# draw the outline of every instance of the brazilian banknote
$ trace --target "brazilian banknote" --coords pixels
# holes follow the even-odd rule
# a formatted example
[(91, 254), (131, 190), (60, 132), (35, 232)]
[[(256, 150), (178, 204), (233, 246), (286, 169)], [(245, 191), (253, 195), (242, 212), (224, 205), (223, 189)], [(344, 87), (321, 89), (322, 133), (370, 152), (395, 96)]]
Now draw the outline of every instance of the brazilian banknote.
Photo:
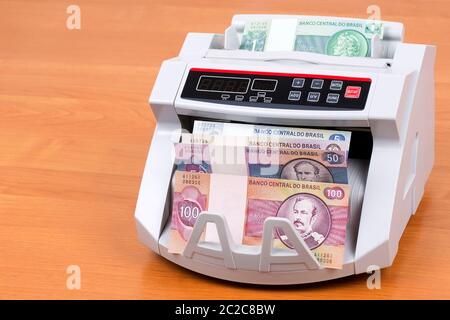
[[(330, 268), (342, 269), (346, 232), (346, 225), (348, 220), (350, 188), (348, 185), (272, 179), (250, 177), (248, 181), (246, 217), (243, 243), (249, 245), (260, 245), (264, 222), (269, 217), (282, 217), (288, 219), (322, 266)], [(292, 247), (291, 243), (282, 230), (277, 230), (274, 242), (274, 247)]]
[(247, 147), (246, 152), (247, 165), (248, 175), (254, 177), (276, 178), (292, 180), (348, 184), (347, 167), (347, 153), (340, 151), (310, 150), (304, 149), (275, 148)]
[[(189, 239), (196, 221), (200, 213), (207, 210), (209, 191), (209, 175), (201, 174), (192, 174), (188, 172), (181, 173), (175, 172), (172, 183), (172, 208), (171, 217), (170, 238), (168, 248), (168, 253), (182, 254)], [(201, 236), (204, 240), (204, 235)]]
[(204, 144), (188, 143), (174, 143), (175, 155), (175, 163), (177, 170), (181, 171), (205, 173), (214, 173), (238, 175), (248, 175), (245, 146), (227, 145)]
[(211, 156), (211, 147), (207, 144), (183, 143), (174, 143), (175, 157), (175, 165), (177, 166), (177, 170), (182, 171), (192, 172), (207, 173), (212, 173)]
[(372, 20), (331, 18), (327, 17), (305, 17), (298, 19), (296, 33), (294, 51), (300, 51), (318, 53), (336, 56), (361, 57), (367, 57), (371, 55), (371, 40), (375, 35), (382, 39), (383, 35), (383, 24), (379, 21)]
[(188, 144), (208, 144), (224, 146), (241, 146), (250, 147), (273, 148), (307, 149), (335, 151), (341, 151), (348, 152), (348, 144), (342, 142), (338, 140), (320, 140), (316, 139), (294, 138), (262, 135), (254, 136), (242, 136), (220, 135), (199, 134), (183, 133), (182, 135), (181, 142)]
[(240, 49), (252, 51), (264, 51), (267, 41), (270, 28), (271, 22), (270, 20), (262, 20), (260, 21), (252, 21), (247, 23), (244, 28), (244, 32), (241, 40)]
[[(335, 184), (240, 176), (235, 175), (207, 174), (176, 171), (174, 177), (174, 182), (172, 202), (172, 214), (168, 249), (170, 253), (182, 253), (191, 234), (196, 221), (201, 213), (206, 211), (218, 213), (223, 215), (232, 234), (233, 241), (238, 244), (260, 245), (264, 221), (269, 217), (280, 217), (288, 219), (299, 236), (313, 253), (321, 265), (328, 268), (342, 268), (349, 206), (349, 186)], [(274, 246), (281, 248), (292, 248), (292, 244), (282, 230), (276, 230), (274, 237)], [(201, 240), (211, 242), (218, 242), (218, 235), (215, 227), (208, 224)]]
[[(170, 235), (168, 249), (168, 253), (182, 254), (191, 235), (195, 224), (198, 218), (200, 213), (207, 211), (214, 213), (219, 213), (225, 215), (230, 231), (234, 243), (241, 244), (243, 240), (243, 233), (245, 221), (245, 212), (247, 188), (247, 177), (235, 175), (210, 174), (190, 172), (175, 171), (172, 183), (172, 205)], [(218, 242), (218, 235), (215, 227), (208, 224), (202, 235), (201, 240), (212, 242)]]
[(280, 148), (256, 146), (241, 146), (187, 143), (177, 143), (175, 147), (175, 162), (177, 170), (193, 172), (245, 175), (256, 177), (276, 178), (306, 181), (342, 183), (348, 183), (347, 172), (347, 152), (322, 150)]
[(264, 51), (268, 49), (271, 51), (277, 51), (277, 46), (279, 47), (278, 51), (289, 50), (318, 53), (336, 56), (363, 57), (367, 57), (371, 55), (371, 39), (376, 36), (382, 40), (384, 32), (384, 26), (382, 22), (377, 20), (351, 19), (332, 17), (300, 16), (296, 19), (292, 18), (277, 19), (260, 21), (249, 21), (245, 27), (241, 43), (240, 49), (255, 51)]
[[(272, 126), (248, 124), (231, 123), (225, 122), (218, 122), (195, 120), (192, 133), (194, 134), (220, 136), (264, 137), (274, 139), (285, 139), (289, 138), (315, 140), (318, 142), (328, 142), (332, 144), (332, 142), (340, 142), (341, 150), (349, 150), (351, 137), (351, 132), (347, 131), (329, 130), (325, 129), (309, 128), (287, 127)], [(335, 147), (331, 144), (330, 149)]]

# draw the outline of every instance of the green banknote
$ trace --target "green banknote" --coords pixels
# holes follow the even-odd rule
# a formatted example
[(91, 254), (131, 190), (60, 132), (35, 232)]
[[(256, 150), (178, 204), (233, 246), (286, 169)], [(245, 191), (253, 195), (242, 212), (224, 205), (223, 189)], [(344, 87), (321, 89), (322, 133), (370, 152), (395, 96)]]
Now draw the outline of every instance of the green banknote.
[(354, 20), (334, 18), (316, 17), (304, 17), (298, 19), (296, 33), (294, 49), (296, 51), (310, 52), (337, 56), (360, 57), (367, 57), (371, 55), (371, 39), (377, 35), (381, 40), (383, 36), (383, 26), (382, 22), (374, 20)]
[(248, 22), (245, 26), (243, 35), (240, 47), (240, 49), (252, 51), (264, 51), (266, 45), (271, 23), (270, 20), (266, 20), (262, 21), (254, 21)]
[(383, 38), (384, 27), (382, 21), (372, 20), (301, 16), (295, 20), (291, 18), (254, 21), (249, 21), (245, 26), (240, 49), (252, 51), (296, 51), (309, 52), (337, 56), (360, 57), (367, 57), (371, 56), (371, 39), (375, 36)]

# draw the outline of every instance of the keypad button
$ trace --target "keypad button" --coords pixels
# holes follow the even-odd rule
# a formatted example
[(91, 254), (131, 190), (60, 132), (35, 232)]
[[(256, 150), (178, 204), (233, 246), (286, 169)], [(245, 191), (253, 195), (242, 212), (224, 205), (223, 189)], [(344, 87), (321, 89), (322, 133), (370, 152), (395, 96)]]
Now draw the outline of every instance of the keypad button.
[(307, 99), (307, 101), (312, 102), (318, 102), (320, 98), (320, 93), (318, 92), (309, 92)]
[(290, 91), (289, 93), (288, 100), (293, 101), (299, 101), (301, 96), (301, 91)]
[(335, 91), (341, 90), (343, 85), (343, 81), (333, 80), (330, 85), (330, 90), (337, 90)]
[(323, 79), (313, 79), (311, 83), (311, 88), (314, 89), (322, 89), (324, 81)]
[(328, 103), (332, 103), (334, 104), (339, 102), (339, 97), (340, 95), (336, 93), (329, 93), (327, 96), (326, 102)]
[(304, 85), (305, 79), (303, 78), (294, 78), (292, 83), (292, 87), (297, 88), (302, 88)]
[(361, 87), (359, 86), (347, 86), (346, 89), (344, 96), (346, 98), (354, 99), (358, 99), (360, 96), (361, 91)]

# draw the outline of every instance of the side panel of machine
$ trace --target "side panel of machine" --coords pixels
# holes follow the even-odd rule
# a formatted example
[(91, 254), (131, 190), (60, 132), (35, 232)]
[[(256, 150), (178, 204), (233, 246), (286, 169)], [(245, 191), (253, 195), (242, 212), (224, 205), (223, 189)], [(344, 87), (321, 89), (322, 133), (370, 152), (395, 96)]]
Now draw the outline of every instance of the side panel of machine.
[(173, 60), (162, 63), (162, 65), (149, 100), (150, 105), (157, 122), (144, 171), (137, 203), (135, 214), (139, 239), (154, 251), (159, 253), (158, 241), (160, 234), (168, 215), (168, 208), (166, 204), (173, 169), (174, 159), (173, 141), (178, 140), (180, 133), (180, 124), (174, 108), (174, 101), (185, 70), (185, 63)]
[[(398, 47), (396, 59), (396, 75), (388, 75), (381, 77), (377, 89), (377, 98), (374, 102), (374, 108), (369, 115), (373, 136), (373, 149), (360, 225), (355, 261), (356, 273), (363, 273), (371, 264), (383, 268), (391, 265), (396, 255), (400, 238), (411, 216), (415, 211), (423, 194), (423, 190), (434, 160), (434, 84), (433, 74), (434, 62), (434, 48), (428, 46), (403, 44)], [(403, 71), (405, 76), (399, 76)], [(389, 93), (382, 96), (382, 92)]]

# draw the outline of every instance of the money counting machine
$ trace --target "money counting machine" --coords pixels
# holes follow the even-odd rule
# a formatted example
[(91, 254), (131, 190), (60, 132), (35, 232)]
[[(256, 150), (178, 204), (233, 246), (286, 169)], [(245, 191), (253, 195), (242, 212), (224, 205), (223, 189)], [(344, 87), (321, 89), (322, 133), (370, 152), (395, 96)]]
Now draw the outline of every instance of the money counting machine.
[[(239, 282), (261, 284), (291, 284), (321, 281), (367, 272), (373, 265), (384, 269), (392, 264), (397, 252), (400, 239), (411, 216), (415, 212), (424, 193), (424, 187), (434, 162), (434, 76), (435, 46), (404, 43), (402, 23), (384, 22), (384, 39), (372, 38), (373, 56), (364, 58), (329, 56), (315, 53), (278, 51), (258, 52), (237, 50), (245, 24), (252, 19), (271, 18), (293, 18), (286, 16), (236, 15), (225, 34), (195, 33), (188, 34), (178, 57), (165, 61), (160, 68), (149, 102), (157, 122), (142, 179), (135, 215), (139, 239), (155, 252), (173, 262), (191, 270), (213, 277)], [(230, 236), (230, 227), (221, 212), (203, 212), (198, 218), (183, 254), (169, 254), (167, 248), (171, 209), (171, 184), (175, 157), (173, 143), (178, 142), (182, 131), (191, 132), (194, 121), (199, 119), (212, 121), (287, 126), (328, 128), (352, 131), (352, 138), (349, 157), (349, 183), (352, 189), (343, 268), (339, 270), (322, 268), (307, 247), (299, 245), (291, 249), (273, 249), (271, 243), (273, 227), (287, 227), (282, 218), (269, 218), (265, 222), (261, 247), (236, 244)], [(226, 81), (239, 81), (238, 89), (199, 87), (199, 83), (208, 78), (221, 78)], [(199, 235), (208, 223), (216, 224), (220, 242), (216, 243), (201, 241)], [(294, 231), (289, 236), (298, 237)]]

